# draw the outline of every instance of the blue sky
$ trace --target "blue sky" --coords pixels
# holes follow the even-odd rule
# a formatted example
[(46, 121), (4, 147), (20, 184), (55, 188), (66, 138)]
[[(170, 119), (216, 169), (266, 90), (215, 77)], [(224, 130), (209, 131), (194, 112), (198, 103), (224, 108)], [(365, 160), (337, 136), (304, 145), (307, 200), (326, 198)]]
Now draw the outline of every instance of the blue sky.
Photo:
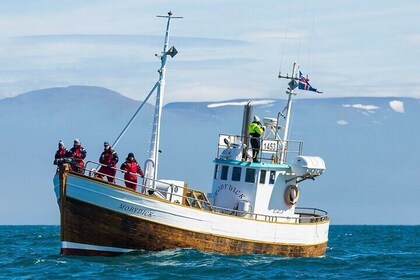
[(175, 45), (180, 53), (168, 65), (166, 102), (177, 101), (216, 101), (239, 98), (284, 98), (284, 82), (277, 79), (278, 71), (290, 72), (292, 62), (298, 61), (304, 73), (308, 73), (313, 85), (326, 93), (322, 96), (306, 94), (305, 97), (384, 96), (420, 98), (420, 16), (420, 1), (303, 1), (137, 1), (133, 0), (113, 1), (27, 1), (3, 0), (0, 12), (0, 99), (32, 90), (59, 86), (80, 85), (102, 86), (119, 92), (134, 99), (143, 99), (155, 82), (159, 63), (153, 54), (161, 52), (165, 22), (154, 16), (172, 10), (176, 16), (185, 18), (173, 22), (171, 44)]

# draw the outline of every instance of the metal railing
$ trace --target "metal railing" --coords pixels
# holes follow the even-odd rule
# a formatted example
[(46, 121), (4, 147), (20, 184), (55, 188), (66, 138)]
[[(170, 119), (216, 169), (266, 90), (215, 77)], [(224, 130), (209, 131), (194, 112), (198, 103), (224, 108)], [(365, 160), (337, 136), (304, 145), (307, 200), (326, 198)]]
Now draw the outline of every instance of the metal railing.
[[(159, 191), (148, 187), (141, 183), (126, 180), (115, 175), (116, 176), (111, 176), (107, 174), (101, 172), (95, 168), (89, 169), (88, 166), (90, 164), (94, 165), (98, 167), (100, 166), (107, 167), (106, 165), (96, 162), (92, 161), (87, 161), (84, 170), (83, 174), (86, 175), (85, 173), (87, 172), (89, 177), (106, 180), (106, 177), (113, 177), (115, 182), (126, 182), (131, 183), (136, 185), (136, 187), (141, 187), (141, 192), (145, 194), (147, 190)], [(150, 178), (147, 178), (163, 185), (169, 186), (170, 190), (170, 195), (168, 200), (172, 201), (172, 196), (174, 192), (175, 187), (184, 189), (184, 187), (175, 185), (173, 184)], [(118, 168), (116, 167), (108, 167), (124, 174), (126, 173), (126, 171)], [(143, 179), (138, 173), (134, 174), (137, 177), (137, 181), (139, 181), (139, 177), (141, 182)], [(101, 175), (103, 177), (101, 178), (97, 178), (97, 174)], [(107, 183), (111, 183), (113, 182), (109, 182)]]
[(317, 208), (300, 207), (296, 207), (295, 209), (295, 213), (300, 215), (301, 220), (307, 220), (310, 222), (314, 222), (325, 221), (329, 219), (328, 216), (328, 212)]
[[(184, 195), (189, 191), (191, 192), (204, 193), (199, 191), (192, 190), (185, 187), (157, 180), (151, 179), (161, 184), (168, 186), (168, 191), (166, 191), (166, 198), (159, 190), (150, 188), (141, 183), (136, 183), (136, 186), (141, 188), (141, 193), (146, 194), (154, 194), (158, 197), (169, 201), (173, 203), (174, 197), (179, 199), (179, 204), (186, 205), (183, 201), (188, 201), (190, 207), (194, 207), (192, 202), (197, 201), (202, 205), (210, 205), (210, 207), (199, 208), (205, 211), (213, 212), (228, 215), (236, 216), (249, 219), (278, 223), (315, 223), (329, 220), (327, 212), (318, 208), (296, 207), (296, 213), (299, 217), (293, 217), (274, 215), (261, 214), (248, 211), (244, 211), (236, 209), (220, 207), (212, 205), (208, 200), (204, 200), (191, 196)], [(84, 169), (83, 175), (95, 178), (99, 180), (99, 178), (95, 177), (95, 174), (99, 174), (103, 176), (103, 179), (109, 175), (102, 173), (95, 169), (89, 169), (87, 168), (89, 164), (97, 166), (106, 166), (93, 161), (87, 161)], [(114, 178), (115, 182), (124, 182), (135, 183), (116, 176)], [(181, 195), (174, 192), (174, 188), (181, 188), (183, 195)], [(122, 173), (126, 172), (118, 168), (112, 168)], [(149, 193), (149, 190), (154, 192), (153, 193)], [(137, 173), (136, 177), (140, 177)]]
[[(280, 163), (281, 158), (282, 158), (281, 154), (283, 150), (283, 146), (285, 145), (285, 153), (283, 157), (285, 163), (287, 162), (287, 158), (293, 155), (298, 156), (302, 154), (303, 146), (303, 141), (294, 140), (290, 140), (286, 141), (278, 139), (265, 139), (261, 138), (247, 137), (247, 139), (257, 139), (260, 143), (260, 147), (258, 156), (257, 160), (261, 162), (274, 163)], [(248, 143), (244, 143), (245, 138), (239, 135), (227, 134), (219, 134), (219, 141), (217, 151), (216, 158), (223, 158), (223, 151), (231, 147), (237, 148), (243, 151), (243, 144), (245, 144), (245, 149), (252, 152), (252, 146)], [(242, 152), (241, 156), (241, 160), (248, 161), (246, 153)], [(226, 142), (227, 139), (228, 145)]]
[[(283, 216), (261, 214), (244, 211), (227, 208), (213, 206), (215, 212), (243, 217), (246, 218), (265, 221), (269, 222), (280, 223), (315, 223), (329, 220), (327, 212), (323, 210), (315, 208), (300, 207), (296, 207), (296, 210), (307, 210), (307, 212), (296, 212), (295, 214), (299, 215), (299, 217)], [(308, 213), (311, 212), (312, 214)]]

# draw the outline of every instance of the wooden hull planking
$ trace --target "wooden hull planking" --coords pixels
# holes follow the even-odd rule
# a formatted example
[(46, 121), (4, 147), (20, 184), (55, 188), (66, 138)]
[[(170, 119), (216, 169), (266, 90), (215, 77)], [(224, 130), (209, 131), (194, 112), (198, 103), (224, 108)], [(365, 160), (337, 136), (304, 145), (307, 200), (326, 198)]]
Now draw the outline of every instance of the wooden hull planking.
[[(67, 197), (62, 213), (62, 241), (69, 243), (94, 245), (95, 249), (83, 248), (62, 248), (61, 253), (65, 255), (114, 256), (130, 250), (146, 250), (155, 251), (176, 248), (194, 248), (198, 250), (237, 255), (246, 254), (265, 254), (280, 255), (288, 257), (313, 257), (325, 255), (327, 243), (311, 245), (304, 245), (265, 243), (253, 242), (209, 234), (180, 229), (142, 219), (110, 210), (88, 203)], [(123, 249), (119, 251), (114, 251), (103, 249), (96, 249), (105, 247)]]

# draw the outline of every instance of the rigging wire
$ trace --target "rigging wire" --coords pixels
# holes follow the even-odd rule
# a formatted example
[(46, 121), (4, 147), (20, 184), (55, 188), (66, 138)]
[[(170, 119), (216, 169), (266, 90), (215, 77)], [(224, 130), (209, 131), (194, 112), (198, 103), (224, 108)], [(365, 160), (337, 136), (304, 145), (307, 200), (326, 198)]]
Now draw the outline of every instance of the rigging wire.
[(309, 45), (308, 55), (306, 67), (306, 74), (309, 75), (309, 71), (311, 52), (312, 42), (314, 34), (315, 17), (316, 5), (316, 0), (313, 0), (312, 3), (312, 23), (310, 32)]
[(287, 23), (286, 28), (286, 30), (283, 43), (281, 59), (280, 64), (280, 68), (279, 73), (281, 72), (282, 68), (283, 59), (285, 50), (286, 42), (288, 37), (288, 33), (290, 22), (290, 18), (292, 11), (293, 1), (290, 1), (289, 11)]
[[(312, 43), (314, 35), (315, 17), (315, 13), (318, 1), (314, 0), (308, 0), (308, 2), (304, 1), (301, 2), (303, 6), (302, 8), (298, 9), (300, 11), (301, 19), (299, 22), (301, 22), (300, 30), (298, 38), (299, 41), (298, 46), (298, 50), (296, 62), (298, 65), (301, 57), (302, 47), (302, 43), (305, 31), (309, 25), (308, 31), (309, 35), (308, 51), (306, 67), (304, 72), (309, 73), (309, 69), (311, 58)], [(290, 36), (289, 32), (292, 10), (292, 8), (294, 5), (293, 1), (290, 1), (289, 10), (287, 21), (286, 30), (284, 37), (281, 55), (280, 66), (279, 73), (281, 73), (284, 57), (287, 42)], [(307, 20), (305, 20), (308, 12), (312, 13), (312, 20), (309, 24)], [(312, 5), (307, 5), (308, 3), (312, 3)]]
[(302, 14), (302, 19), (301, 21), (303, 24), (301, 28), (300, 29), (299, 41), (298, 54), (297, 59), (296, 61), (298, 65), (300, 60), (301, 49), (303, 33), (305, 29), (306, 21), (305, 22), (306, 14), (306, 6), (304, 1), (302, 1), (302, 5), (305, 6), (301, 9), (302, 11), (301, 16)]

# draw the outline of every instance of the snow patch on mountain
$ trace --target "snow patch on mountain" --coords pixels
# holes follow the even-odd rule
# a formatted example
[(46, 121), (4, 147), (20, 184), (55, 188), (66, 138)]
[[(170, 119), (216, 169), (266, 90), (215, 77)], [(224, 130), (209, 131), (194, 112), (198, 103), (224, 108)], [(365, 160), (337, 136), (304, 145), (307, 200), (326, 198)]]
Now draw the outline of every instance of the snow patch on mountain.
[[(207, 107), (210, 108), (214, 108), (226, 106), (242, 106), (246, 105), (249, 101), (242, 101), (240, 102), (228, 102), (216, 103), (208, 104)], [(251, 104), (255, 106), (272, 106), (275, 101), (276, 100), (258, 100), (256, 101), (251, 101)]]
[(339, 125), (343, 126), (348, 124), (348, 122), (344, 120), (338, 120), (336, 123)]
[(400, 113), (404, 113), (405, 112), (404, 107), (404, 103), (402, 101), (394, 100), (389, 102), (389, 106), (396, 112)]
[(379, 109), (379, 107), (374, 105), (370, 105), (356, 104), (343, 104), (342, 106), (346, 108), (351, 108), (360, 109), (368, 111), (373, 112), (373, 110), (375, 110)]

